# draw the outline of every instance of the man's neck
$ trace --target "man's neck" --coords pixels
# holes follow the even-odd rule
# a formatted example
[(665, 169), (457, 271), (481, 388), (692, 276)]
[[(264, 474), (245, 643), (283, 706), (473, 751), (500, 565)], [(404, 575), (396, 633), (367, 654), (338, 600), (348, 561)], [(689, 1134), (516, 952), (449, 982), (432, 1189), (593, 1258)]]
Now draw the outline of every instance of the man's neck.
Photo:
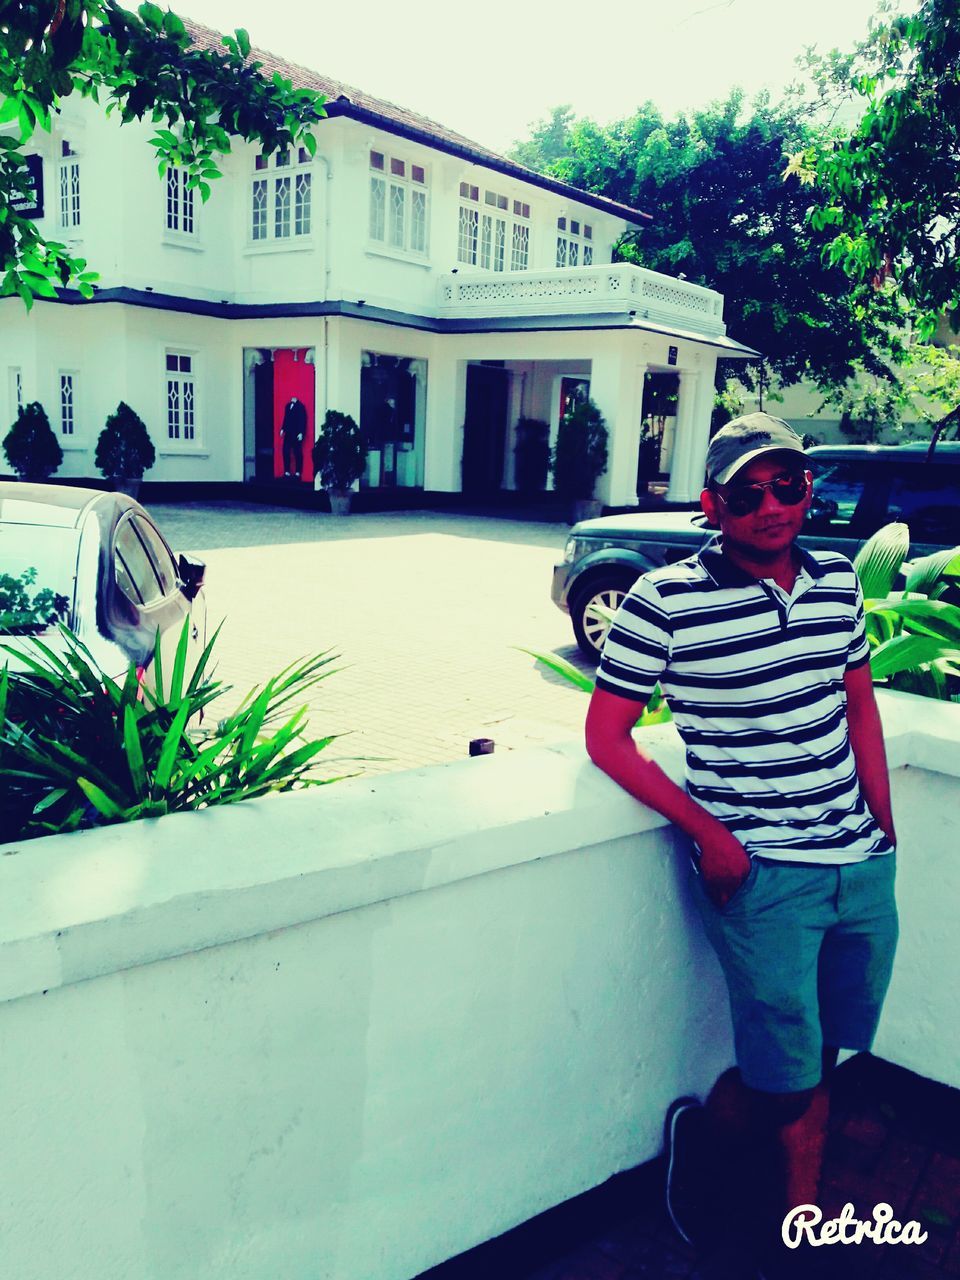
[(793, 544), (774, 557), (759, 557), (743, 548), (727, 545), (723, 539), (721, 543), (721, 551), (729, 561), (745, 572), (758, 579), (771, 579), (779, 586), (788, 593), (793, 590), (800, 568), (800, 555)]

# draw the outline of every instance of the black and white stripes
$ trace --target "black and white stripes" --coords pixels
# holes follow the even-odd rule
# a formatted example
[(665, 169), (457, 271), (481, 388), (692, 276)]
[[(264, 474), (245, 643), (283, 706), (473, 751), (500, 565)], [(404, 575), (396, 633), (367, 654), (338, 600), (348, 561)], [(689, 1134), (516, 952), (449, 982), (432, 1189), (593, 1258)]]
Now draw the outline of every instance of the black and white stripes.
[(839, 553), (800, 551), (802, 567), (790, 597), (771, 581), (757, 581), (724, 558), (716, 543), (691, 558), (644, 575), (634, 585), (615, 618), (605, 642), (597, 678), (597, 687), (640, 702), (648, 699), (659, 680), (686, 748), (687, 789), (692, 797), (733, 831), (752, 856), (820, 863), (850, 863), (892, 849), (863, 802), (848, 736), (843, 681), (845, 670), (868, 661), (860, 587), (851, 563)]

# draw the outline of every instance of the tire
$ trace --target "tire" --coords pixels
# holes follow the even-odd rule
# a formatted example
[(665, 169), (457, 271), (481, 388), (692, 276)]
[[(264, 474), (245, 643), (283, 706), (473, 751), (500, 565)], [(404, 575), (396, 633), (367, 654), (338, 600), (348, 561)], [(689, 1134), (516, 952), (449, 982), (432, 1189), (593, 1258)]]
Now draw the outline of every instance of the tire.
[(595, 662), (599, 660), (602, 645), (607, 629), (606, 623), (592, 610), (597, 604), (614, 614), (636, 579), (620, 576), (615, 578), (596, 578), (574, 596), (569, 609), (577, 644), (583, 656)]

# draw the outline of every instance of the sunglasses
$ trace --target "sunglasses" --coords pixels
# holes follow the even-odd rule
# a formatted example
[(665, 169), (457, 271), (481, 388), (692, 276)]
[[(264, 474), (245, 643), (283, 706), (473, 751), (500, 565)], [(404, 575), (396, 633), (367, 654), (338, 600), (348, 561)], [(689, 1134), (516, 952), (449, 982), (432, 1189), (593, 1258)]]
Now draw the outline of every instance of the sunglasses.
[(800, 473), (788, 476), (782, 476), (766, 482), (751, 484), (733, 485), (722, 489), (718, 487), (714, 490), (731, 515), (738, 517), (754, 513), (761, 507), (765, 490), (769, 490), (778, 503), (783, 506), (796, 506), (806, 497), (808, 486), (806, 474)]

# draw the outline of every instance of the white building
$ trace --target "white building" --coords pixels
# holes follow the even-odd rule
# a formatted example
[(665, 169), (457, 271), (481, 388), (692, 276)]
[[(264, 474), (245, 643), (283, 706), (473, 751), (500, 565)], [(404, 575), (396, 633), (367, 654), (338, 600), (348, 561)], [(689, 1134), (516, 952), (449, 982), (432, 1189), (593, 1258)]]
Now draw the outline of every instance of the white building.
[[(679, 399), (663, 448), (672, 500), (690, 501), (701, 488), (717, 358), (755, 355), (726, 336), (719, 293), (625, 264), (610, 265), (614, 243), (648, 215), (533, 173), (422, 117), (255, 50), (265, 67), (326, 95), (328, 119), (316, 127), (317, 157), (302, 149), (264, 157), (254, 145), (236, 144), (206, 205), (187, 188), (178, 169), (158, 179), (150, 124), (123, 126), (92, 103), (66, 99), (52, 135), (36, 135), (41, 191), (37, 213), (43, 233), (66, 242), (100, 274), (100, 286), (90, 303), (69, 292), (26, 313), (16, 297), (0, 302), (0, 422), (10, 423), (23, 402), (41, 401), (65, 451), (59, 477), (94, 477), (93, 446), (107, 415), (124, 399), (145, 419), (159, 454), (149, 480), (173, 482), (281, 481), (313, 483), (309, 449), (284, 453), (280, 426), (291, 398), (307, 406), (307, 444), (328, 407), (357, 417), (372, 445), (363, 487), (486, 494), (515, 486), (514, 444), (517, 421), (524, 417), (547, 421), (554, 436), (563, 404), (587, 390), (608, 421), (610, 462), (596, 495), (610, 506), (635, 503), (645, 374), (674, 375)], [(216, 48), (219, 34), (189, 23), (196, 43)]]

